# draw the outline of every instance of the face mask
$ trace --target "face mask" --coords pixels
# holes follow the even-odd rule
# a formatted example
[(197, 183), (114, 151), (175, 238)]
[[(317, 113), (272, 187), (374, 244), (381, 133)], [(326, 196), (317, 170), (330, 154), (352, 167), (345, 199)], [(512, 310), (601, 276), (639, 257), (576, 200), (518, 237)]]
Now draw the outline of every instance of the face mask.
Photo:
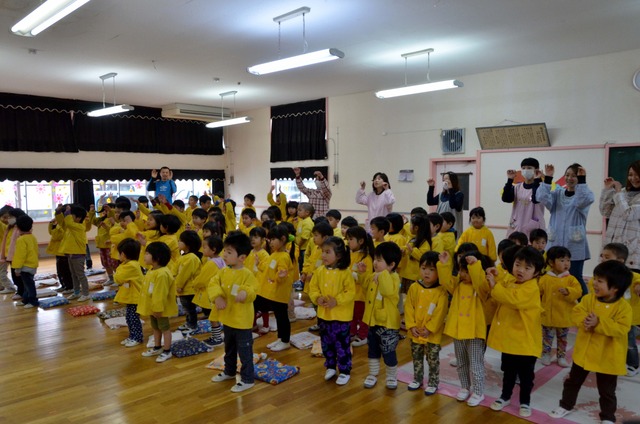
[(445, 182), (447, 181), (443, 182), (443, 190), (448, 190), (449, 186), (447, 182)]
[(317, 189), (321, 189), (323, 186), (321, 182), (322, 181), (316, 180), (314, 181)]
[(8, 225), (12, 225), (16, 224), (16, 218), (9, 218), (8, 221)]
[(530, 169), (526, 169), (521, 171), (522, 175), (526, 180), (530, 180), (534, 178), (535, 172), (535, 171)]

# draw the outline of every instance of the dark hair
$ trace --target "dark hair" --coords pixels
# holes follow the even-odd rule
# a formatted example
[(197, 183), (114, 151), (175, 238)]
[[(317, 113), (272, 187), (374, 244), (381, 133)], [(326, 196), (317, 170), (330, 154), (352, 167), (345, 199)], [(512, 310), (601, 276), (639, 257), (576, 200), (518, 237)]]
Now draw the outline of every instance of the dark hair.
[(202, 241), (196, 231), (190, 230), (186, 230), (181, 233), (179, 237), (179, 241), (183, 243), (187, 248), (189, 253), (197, 253), (200, 249), (202, 245)]
[(217, 254), (219, 255), (223, 248), (223, 242), (221, 238), (217, 236), (213, 236), (207, 237), (204, 239), (204, 243), (212, 250)]
[(424, 242), (427, 242), (431, 247), (432, 241), (429, 217), (419, 214), (411, 217), (410, 221), (412, 226), (417, 227), (417, 231), (415, 237), (414, 248), (418, 248), (422, 246)]
[[(290, 201), (286, 203), (287, 214), (289, 214), (288, 210), (290, 208), (295, 208), (296, 211), (294, 216), (297, 215), (297, 210), (299, 203), (295, 201)], [(291, 215), (287, 215), (289, 216)]]
[(208, 222), (213, 223), (216, 230), (211, 233), (221, 237), (226, 234), (226, 219), (224, 215), (220, 213), (214, 213), (209, 215), (209, 218)]
[(190, 195), (189, 198), (189, 200), (194, 200), (196, 202), (200, 201), (199, 200), (198, 196), (196, 195)]
[(152, 218), (155, 223), (156, 223), (156, 227), (152, 229), (155, 229), (159, 234), (161, 221), (164, 215), (163, 213), (157, 210), (152, 210), (148, 216), (148, 217)]
[(375, 249), (374, 254), (374, 258), (382, 258), (387, 265), (394, 263), (392, 271), (396, 270), (399, 263), (402, 258), (402, 252), (400, 248), (396, 243), (390, 242), (381, 242)]
[(269, 230), (277, 225), (278, 225), (275, 220), (270, 220), (262, 222), (260, 228), (263, 228), (268, 233)]
[(171, 251), (168, 245), (163, 242), (158, 241), (150, 243), (146, 247), (146, 253), (150, 254), (153, 262), (158, 264), (163, 267), (167, 265), (171, 259)]
[(636, 174), (640, 176), (640, 160), (639, 160), (632, 162), (628, 167), (627, 171), (627, 175), (626, 190), (628, 191), (633, 189), (633, 185), (629, 182), (628, 175), (630, 169), (633, 169)]
[(442, 176), (447, 175), (449, 176), (449, 179), (451, 183), (451, 189), (454, 191), (452, 192), (456, 192), (460, 191), (459, 179), (456, 173), (451, 171), (447, 171), (442, 174)]
[[(277, 225), (270, 229), (267, 235), (267, 239), (277, 239), (281, 240), (284, 239), (285, 247), (289, 242), (290, 238), (289, 236), (295, 234), (295, 228), (292, 224), (287, 222), (282, 223)], [(295, 241), (291, 241), (291, 246), (289, 252), (292, 263), (295, 263)], [(267, 244), (267, 251), (272, 254), (271, 249), (269, 244)], [(293, 234), (291, 231), (290, 224), (293, 229)]]
[(428, 215), (428, 213), (424, 208), (420, 207), (415, 207), (410, 211), (410, 215), (414, 215), (419, 214)]
[[(87, 212), (82, 206), (76, 205), (72, 205), (69, 213), (77, 218), (80, 218), (80, 220), (84, 220), (86, 218)], [(15, 208), (14, 211), (16, 210)]]
[(396, 234), (400, 232), (403, 228), (404, 224), (404, 222), (403, 218), (401, 214), (392, 212), (392, 213), (387, 214), (385, 218), (389, 221), (390, 225), (389, 232), (391, 234)]
[(172, 204), (175, 208), (176, 207), (180, 208), (184, 210), (185, 206), (185, 204), (183, 200), (177, 199), (178, 200), (174, 200)]
[(244, 196), (244, 199), (249, 199), (252, 203), (255, 202), (256, 197), (254, 197), (256, 196), (250, 193), (249, 193)]
[(212, 236), (216, 236), (221, 237), (224, 233), (220, 232), (220, 229), (216, 221), (207, 221), (203, 226), (203, 231), (206, 230), (210, 232)]
[(203, 220), (205, 220), (208, 218), (208, 214), (207, 213), (204, 209), (200, 208), (195, 208), (192, 213), (192, 217), (194, 216)]
[[(388, 176), (384, 173), (378, 172), (373, 175), (372, 181), (376, 179), (378, 177), (380, 177), (383, 181), (387, 183), (389, 190), (391, 187)], [(380, 193), (377, 192), (372, 182), (372, 189), (374, 193), (379, 195), (381, 193), (386, 189), (383, 188)]]
[(131, 202), (117, 201), (115, 203), (115, 208), (121, 209), (123, 211), (129, 211), (131, 208)]
[(198, 201), (200, 204), (201, 205), (204, 203), (211, 202), (212, 200), (213, 199), (209, 196), (205, 194), (205, 195), (200, 196), (198, 199)]
[(529, 237), (529, 242), (532, 243), (535, 241), (539, 239), (544, 239), (545, 242), (548, 241), (548, 236), (545, 230), (538, 228), (539, 229), (534, 229), (530, 232)]
[(115, 204), (117, 205), (120, 203), (126, 203), (127, 206), (117, 206), (118, 207), (125, 210), (130, 210), (131, 208), (131, 201), (128, 197), (124, 196), (118, 196), (114, 201)]
[(493, 266), (491, 259), (485, 255), (482, 254), (476, 250), (477, 251), (470, 251), (463, 254), (460, 257), (459, 265), (461, 270), (469, 271), (468, 270), (469, 263), (468, 265), (466, 258), (472, 256), (476, 258), (480, 263), (484, 271), (485, 270)]
[(20, 232), (28, 232), (32, 230), (33, 224), (33, 219), (27, 215), (25, 214), (26, 215), (19, 216), (16, 220), (16, 226)]
[(331, 236), (323, 242), (322, 247), (328, 246), (332, 248), (335, 253), (337, 257), (337, 261), (336, 266), (338, 269), (345, 270), (349, 268), (350, 262), (350, 256), (348, 251), (343, 240), (339, 237)]
[(323, 223), (327, 223), (328, 225), (328, 219), (325, 217), (327, 216), (318, 216), (314, 218), (313, 219), (314, 226), (316, 224)]
[(380, 231), (384, 231), (386, 235), (389, 231), (390, 227), (390, 223), (388, 219), (384, 217), (380, 216), (374, 218), (370, 220), (369, 224), (370, 226), (374, 226)]
[(342, 218), (341, 212), (335, 209), (331, 209), (327, 211), (326, 216), (326, 217), (330, 217), (335, 219), (339, 222)]
[(313, 217), (315, 213), (315, 208), (310, 203), (306, 202), (302, 202), (298, 204), (299, 209), (301, 207), (308, 212), (310, 217)]
[(135, 215), (132, 211), (128, 210), (120, 213), (118, 217), (119, 220), (123, 220), (128, 217), (131, 218), (132, 222), (136, 220), (136, 216)]
[(4, 205), (1, 209), (0, 207), (0, 216), (2, 216), (10, 213), (11, 210), (14, 209), (12, 206), (8, 205)]
[(508, 239), (513, 241), (521, 246), (525, 246), (528, 245), (528, 237), (524, 233), (517, 231), (515, 231), (508, 236)]
[(160, 222), (162, 227), (166, 227), (166, 233), (170, 235), (177, 233), (181, 226), (182, 225), (179, 218), (177, 216), (170, 214), (166, 214), (161, 217)]
[(229, 247), (233, 248), (236, 252), (238, 256), (247, 255), (251, 252), (251, 246), (249, 237), (245, 234), (240, 231), (233, 231), (228, 233), (226, 237), (223, 242), (223, 247)]
[(251, 219), (253, 220), (257, 219), (256, 211), (250, 208), (246, 208), (242, 210), (241, 215), (241, 216), (243, 215), (247, 216)]
[(608, 288), (611, 289), (617, 289), (615, 300), (619, 300), (630, 286), (633, 279), (633, 273), (622, 263), (615, 260), (608, 260), (597, 265), (593, 271), (594, 277), (598, 277), (606, 279)]
[(436, 267), (436, 266), (439, 261), (439, 256), (437, 252), (433, 251), (428, 251), (422, 255), (419, 261), (419, 265), (422, 266), (423, 264), (427, 264), (429, 266)]
[(276, 221), (282, 221), (283, 217), (282, 216), (282, 212), (280, 208), (277, 206), (273, 205), (269, 207), (268, 206), (267, 211), (273, 212), (273, 216)]
[(469, 213), (469, 217), (471, 218), (471, 217), (475, 216), (479, 217), (483, 219), (483, 221), (486, 221), (486, 216), (485, 211), (483, 207), (476, 207), (472, 209), (471, 209)]
[[(275, 217), (272, 211), (268, 209), (266, 209), (261, 213), (260, 217), (261, 221), (272, 221), (276, 218)], [(264, 215), (265, 216), (265, 214), (267, 219), (263, 219)]]
[(539, 169), (539, 162), (538, 160), (534, 158), (529, 157), (524, 159), (523, 159), (520, 166), (521, 166), (521, 168), (525, 166), (531, 166), (535, 168), (533, 169)]
[(557, 259), (562, 258), (571, 258), (571, 254), (570, 250), (563, 246), (552, 246), (546, 253), (546, 260), (549, 265)]
[[(27, 214), (21, 209), (19, 208), (11, 208), (13, 209), (9, 210), (8, 214), (13, 217), (18, 218)], [(86, 215), (86, 209), (85, 211), (85, 217)]]
[(628, 247), (621, 243), (607, 243), (601, 250), (607, 250), (613, 253), (617, 259), (622, 260), (624, 263), (628, 259), (629, 253)]
[(502, 251), (501, 262), (505, 270), (512, 274), (514, 262), (515, 262), (515, 257), (518, 251), (524, 247), (516, 244), (514, 244), (506, 248)]
[(149, 203), (149, 199), (145, 196), (139, 196), (137, 200), (139, 203), (143, 203), (147, 204)]
[(451, 224), (452, 226), (455, 225), (456, 220), (454, 214), (450, 212), (446, 211), (448, 212), (443, 212), (440, 214), (444, 221)]
[(497, 248), (497, 252), (499, 256), (503, 251), (509, 247), (516, 245), (514, 241), (509, 239), (503, 239), (498, 243)]
[(443, 217), (440, 214), (436, 213), (428, 213), (427, 217), (430, 223), (437, 227), (437, 232), (440, 232), (441, 229), (444, 221)]
[(370, 235), (366, 231), (365, 229), (359, 226), (355, 226), (347, 229), (346, 232), (346, 238), (354, 238), (359, 241), (359, 240), (363, 240), (364, 242), (362, 245), (362, 250), (366, 257), (367, 256), (373, 257), (374, 248), (373, 241)]
[(454, 254), (453, 261), (453, 272), (456, 276), (460, 269), (460, 265), (461, 259), (466, 253), (471, 252), (475, 252), (479, 249), (474, 243), (466, 242), (459, 245), (456, 250)]
[(141, 247), (140, 243), (136, 240), (132, 238), (126, 238), (119, 243), (117, 247), (118, 252), (122, 254), (129, 260), (138, 260), (140, 255)]
[(349, 228), (359, 226), (358, 222), (355, 218), (351, 216), (348, 216), (341, 220), (341, 226), (343, 226)]
[(170, 171), (172, 170), (167, 166), (162, 166), (160, 169), (161, 172), (163, 169), (166, 169)]
[(267, 232), (263, 227), (255, 227), (251, 229), (249, 233), (249, 237), (255, 237), (266, 238)]
[(566, 174), (566, 173), (570, 168), (576, 175), (577, 177), (579, 169), (579, 168), (583, 167), (581, 165), (577, 163), (573, 163), (573, 164), (567, 167), (565, 171), (565, 176)]
[(543, 255), (539, 251), (534, 248), (530, 246), (525, 246), (518, 250), (514, 257), (514, 262), (518, 260), (523, 261), (528, 265), (530, 265), (534, 267), (536, 273), (540, 273), (544, 267), (545, 264)]
[(314, 225), (312, 229), (312, 234), (317, 233), (324, 237), (331, 237), (333, 234), (333, 229), (329, 223), (325, 221), (326, 222), (320, 222)]

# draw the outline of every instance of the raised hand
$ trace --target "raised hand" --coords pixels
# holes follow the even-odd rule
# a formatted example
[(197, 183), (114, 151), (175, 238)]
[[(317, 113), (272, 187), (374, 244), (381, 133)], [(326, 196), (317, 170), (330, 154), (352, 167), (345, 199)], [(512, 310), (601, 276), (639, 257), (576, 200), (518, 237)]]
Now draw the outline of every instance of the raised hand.
[(439, 259), (441, 263), (446, 264), (448, 263), (450, 259), (450, 255), (448, 251), (447, 252), (446, 250), (439, 254)]
[(586, 172), (585, 168), (581, 167), (580, 168), (579, 166), (577, 175), (580, 176), (586, 176)]
[(360, 187), (363, 191), (365, 189), (366, 185), (367, 184), (363, 181), (361, 181), (360, 183)]
[(478, 260), (476, 257), (472, 256), (466, 256), (466, 258), (465, 258), (468, 265), (471, 265), (479, 261)]
[(508, 169), (506, 174), (509, 179), (515, 179), (517, 174), (518, 173), (514, 170), (512, 169)]
[(294, 167), (293, 170), (294, 173), (296, 178), (299, 178), (300, 177), (300, 173), (301, 171), (299, 167)]
[(620, 192), (622, 188), (622, 184), (620, 182), (616, 181), (613, 182), (613, 187), (616, 192)]
[(545, 169), (544, 174), (549, 177), (553, 177), (555, 169), (553, 164), (545, 164)]
[(151, 171), (151, 175), (153, 179), (157, 178), (158, 174), (158, 173), (157, 169), (152, 169)]
[(322, 180), (324, 179), (324, 177), (321, 171), (316, 171), (315, 170), (314, 175), (317, 179)]
[(433, 178), (429, 178), (427, 181), (428, 186), (433, 187), (435, 186), (435, 180)]
[(615, 180), (611, 177), (607, 177), (604, 181), (604, 187), (608, 189), (610, 189), (614, 187), (614, 184)]

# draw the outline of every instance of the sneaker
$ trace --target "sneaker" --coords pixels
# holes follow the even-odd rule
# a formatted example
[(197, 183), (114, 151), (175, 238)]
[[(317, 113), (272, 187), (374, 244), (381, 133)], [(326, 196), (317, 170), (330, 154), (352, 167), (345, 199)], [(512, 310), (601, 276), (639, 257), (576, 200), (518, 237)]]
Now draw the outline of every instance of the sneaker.
[(16, 306), (23, 306), (26, 304), (21, 301), (17, 301), (19, 302), (16, 302)]
[(369, 389), (374, 387), (376, 385), (377, 381), (377, 377), (373, 375), (369, 375), (365, 378), (364, 383), (364, 388), (365, 388)]
[(74, 293), (74, 290), (72, 289), (66, 289), (61, 293), (64, 294), (69, 294)]
[(430, 396), (436, 393), (437, 391), (437, 387), (433, 386), (428, 386), (424, 391), (425, 396)]
[(211, 381), (214, 382), (221, 382), (223, 381), (235, 379), (235, 376), (231, 376), (227, 375), (223, 372), (222, 372), (217, 375), (211, 378)]
[(357, 335), (351, 343), (351, 345), (355, 347), (359, 347), (367, 344), (367, 339), (362, 339), (359, 337)]
[(386, 381), (386, 388), (392, 390), (393, 390), (397, 389), (398, 383), (396, 378), (387, 378)]
[(22, 296), (21, 296), (17, 294), (13, 295), (11, 299), (14, 300), (22, 300)]
[(77, 301), (79, 302), (83, 302), (91, 300), (91, 297), (86, 295), (81, 295), (83, 296), (78, 297)]
[(33, 308), (36, 306), (32, 304), (25, 304), (24, 307), (24, 309), (28, 309)]
[(301, 281), (299, 280), (293, 283), (293, 287), (295, 291), (302, 291), (304, 287), (304, 283)]
[(10, 294), (15, 293), (15, 289), (7, 288), (3, 288), (5, 289), (0, 290), (0, 294)]
[(171, 351), (166, 352), (164, 351), (161, 352), (156, 359), (156, 360), (157, 363), (161, 363), (171, 359), (172, 355)]
[(181, 325), (177, 328), (179, 331), (185, 331), (190, 329), (191, 328), (188, 324), (185, 323)]
[(495, 411), (501, 411), (502, 409), (510, 404), (510, 400), (505, 400), (501, 398), (498, 398), (497, 400), (493, 402), (490, 406), (491, 409)]
[(478, 406), (485, 398), (485, 396), (474, 393), (468, 400), (467, 403), (468, 406), (473, 407)]
[(328, 381), (332, 379), (337, 373), (335, 369), (327, 369), (324, 377), (325, 381)]
[(198, 328), (196, 327), (189, 327), (186, 329), (180, 330), (184, 336), (187, 336), (196, 333), (198, 330)]
[(262, 327), (258, 329), (258, 334), (262, 335), (267, 334), (271, 331), (270, 330), (268, 327)]
[(144, 357), (148, 357), (155, 356), (159, 355), (163, 353), (163, 349), (162, 348), (158, 348), (152, 347), (154, 348), (150, 348), (142, 353), (141, 355)]
[(124, 346), (128, 348), (133, 347), (134, 347), (141, 344), (142, 343), (134, 340), (129, 339), (124, 345)]
[(290, 316), (289, 318), (289, 322), (292, 323), (297, 321), (297, 317), (293, 316)]
[(102, 285), (106, 287), (106, 286), (110, 286), (116, 283), (113, 281), (115, 280), (109, 279), (102, 284)]
[(468, 389), (465, 389), (463, 388), (457, 393), (456, 398), (459, 401), (465, 401), (469, 397), (470, 393)]
[(319, 331), (320, 329), (319, 325), (317, 324), (316, 324), (309, 327), (309, 331)]
[(271, 349), (275, 346), (280, 342), (281, 342), (281, 339), (279, 339), (275, 340), (275, 341), (268, 344), (267, 345), (266, 347), (269, 349)]
[(421, 388), (422, 385), (423, 384), (417, 381), (411, 381), (413, 382), (409, 383), (408, 388), (409, 391), (415, 391)]
[(628, 377), (632, 377), (638, 375), (640, 372), (640, 368), (635, 368), (631, 366), (627, 365), (627, 375)]
[(125, 338), (127, 339), (122, 340), (120, 343), (122, 345), (124, 345), (133, 339)]
[(453, 367), (457, 367), (458, 363), (457, 358), (453, 358), (449, 363), (449, 365)]
[(231, 392), (237, 393), (245, 391), (253, 387), (255, 383), (245, 383), (241, 381), (240, 381), (231, 388)]
[(346, 385), (350, 379), (350, 375), (340, 373), (336, 381), (336, 384), (340, 386)]
[(277, 352), (289, 349), (291, 347), (290, 343), (286, 342), (283, 342), (279, 340), (277, 343), (270, 347), (270, 350), (274, 352)]
[(540, 362), (545, 366), (546, 366), (550, 365), (551, 361), (551, 358), (549, 354), (543, 354), (540, 359)]
[(558, 406), (558, 407), (553, 410), (547, 414), (552, 418), (560, 418), (564, 417), (570, 413), (571, 411)]
[(571, 366), (566, 359), (567, 358), (561, 357), (560, 359), (559, 357), (557, 362), (560, 367), (567, 368)]
[(64, 287), (60, 287), (54, 290), (59, 293), (63, 293), (66, 289)]
[(66, 298), (69, 300), (74, 300), (80, 298), (80, 294), (76, 293), (74, 293), (70, 295)]
[(519, 415), (524, 418), (529, 417), (532, 415), (532, 411), (530, 405), (525, 404), (521, 404), (519, 410)]
[(222, 345), (224, 343), (222, 338), (219, 337), (217, 338), (213, 336), (210, 336), (209, 338), (203, 341), (208, 347), (213, 348), (213, 347)]

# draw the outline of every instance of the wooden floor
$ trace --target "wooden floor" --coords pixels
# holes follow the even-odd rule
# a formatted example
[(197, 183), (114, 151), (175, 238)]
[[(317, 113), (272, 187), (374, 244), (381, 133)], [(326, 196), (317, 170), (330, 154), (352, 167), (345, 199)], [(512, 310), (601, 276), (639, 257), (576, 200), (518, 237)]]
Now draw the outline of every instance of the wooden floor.
[[(65, 312), (64, 306), (48, 310), (36, 309), (26, 310), (15, 305), (10, 296), (0, 295), (0, 325), (2, 337), (0, 352), (0, 423), (137, 423), (263, 423), (275, 424), (351, 422), (402, 423), (464, 423), (485, 421), (494, 424), (524, 422), (519, 418), (482, 407), (471, 408), (441, 394), (426, 398), (421, 391), (410, 393), (402, 382), (396, 391), (387, 390), (382, 383), (368, 391), (361, 386), (367, 373), (367, 346), (355, 348), (351, 382), (342, 388), (324, 380), (323, 359), (310, 357), (309, 352), (294, 349), (272, 354), (265, 346), (276, 338), (274, 332), (255, 340), (254, 352), (264, 352), (286, 364), (299, 366), (301, 371), (298, 376), (275, 387), (258, 381), (254, 388), (241, 394), (230, 393), (231, 382), (211, 383), (214, 371), (204, 368), (208, 362), (222, 353), (224, 348), (219, 347), (212, 353), (185, 358), (174, 358), (162, 364), (154, 363), (155, 358), (141, 358), (142, 347), (125, 349), (119, 342), (127, 336), (126, 329), (111, 330), (95, 316), (74, 318)], [(410, 361), (409, 341), (404, 339), (398, 347), (400, 365)], [(299, 321), (292, 324), (292, 333), (306, 329), (310, 321)], [(54, 271), (53, 260), (44, 260), (38, 272)], [(110, 301), (93, 303), (103, 310), (114, 308)], [(174, 329), (185, 320), (176, 317), (171, 323)], [(150, 327), (145, 323), (145, 336), (150, 335)]]

